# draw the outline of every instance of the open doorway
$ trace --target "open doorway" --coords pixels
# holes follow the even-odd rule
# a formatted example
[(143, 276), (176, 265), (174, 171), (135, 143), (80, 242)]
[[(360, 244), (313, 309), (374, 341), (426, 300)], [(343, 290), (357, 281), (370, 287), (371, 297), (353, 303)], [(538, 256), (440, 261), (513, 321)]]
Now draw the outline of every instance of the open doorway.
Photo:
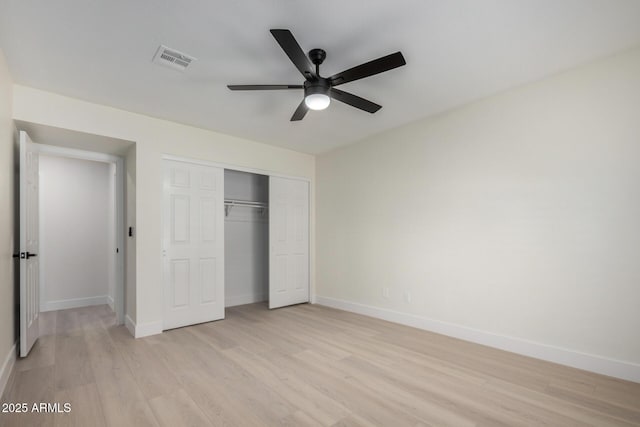
[(39, 303), (40, 311), (47, 311), (103, 304), (107, 304), (115, 311), (117, 322), (122, 324), (124, 313), (124, 196), (123, 180), (124, 164), (121, 157), (103, 153), (75, 149), (39, 143), (33, 145), (38, 153), (39, 193), (38, 202), (40, 260), (39, 265)]
[[(29, 309), (37, 315), (40, 311), (46, 311), (101, 304), (109, 305), (115, 313), (116, 322), (121, 325), (125, 317), (125, 279), (129, 277), (129, 270), (136, 266), (127, 262), (125, 275), (125, 242), (128, 251), (134, 254), (135, 250), (125, 236), (125, 219), (130, 226), (135, 224), (135, 216), (130, 214), (135, 205), (127, 202), (135, 187), (135, 162), (135, 142), (127, 141), (42, 125), (17, 121), (16, 126), (26, 132), (20, 132), (21, 157), (20, 166), (20, 211), (19, 215), (21, 242), (22, 246), (23, 225), (31, 224), (32, 236), (37, 236), (38, 257), (28, 249), (21, 249), (27, 256), (20, 260), (20, 341), (30, 342), (20, 354), (24, 357), (37, 337), (37, 328), (32, 335), (25, 332), (33, 322), (23, 322), (23, 311), (27, 320), (33, 318), (28, 315)], [(23, 169), (26, 177), (34, 175), (25, 187), (37, 189), (35, 199), (28, 203), (33, 209), (26, 209), (30, 214), (23, 217), (22, 203), (31, 198), (22, 196), (22, 179)], [(22, 154), (23, 138), (31, 160), (23, 165)], [(39, 274), (22, 274), (22, 266), (31, 272), (34, 266)], [(126, 287), (135, 289), (135, 283), (129, 283)], [(28, 227), (23, 235), (29, 236)], [(23, 275), (28, 281), (23, 285)], [(31, 259), (42, 261), (34, 264)], [(27, 132), (35, 141), (30, 141)]]

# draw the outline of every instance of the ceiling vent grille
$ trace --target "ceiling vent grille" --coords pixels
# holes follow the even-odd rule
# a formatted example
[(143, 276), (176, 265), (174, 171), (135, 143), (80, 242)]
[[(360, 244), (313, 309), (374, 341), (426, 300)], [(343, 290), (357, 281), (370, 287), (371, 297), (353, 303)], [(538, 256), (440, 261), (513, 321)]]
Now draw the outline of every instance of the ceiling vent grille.
[(180, 71), (185, 71), (186, 69), (196, 58), (180, 52), (176, 50), (163, 45), (160, 45), (153, 58), (152, 62)]

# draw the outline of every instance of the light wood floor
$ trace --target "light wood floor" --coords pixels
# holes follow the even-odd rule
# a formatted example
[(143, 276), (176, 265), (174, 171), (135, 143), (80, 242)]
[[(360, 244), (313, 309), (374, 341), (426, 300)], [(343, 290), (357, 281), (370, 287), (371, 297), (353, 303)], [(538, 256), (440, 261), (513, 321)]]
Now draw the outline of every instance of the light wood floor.
[(227, 309), (227, 320), (169, 331), (161, 335), (134, 340), (124, 327), (114, 327), (114, 317), (106, 306), (43, 313), (43, 334), (28, 358), (17, 361), (2, 402), (71, 402), (71, 414), (1, 414), (0, 426), (60, 425), (93, 426), (202, 426), (457, 426), (621, 426), (640, 425), (640, 384), (622, 381), (503, 352), (403, 326), (319, 306), (303, 305), (270, 311), (261, 303)]

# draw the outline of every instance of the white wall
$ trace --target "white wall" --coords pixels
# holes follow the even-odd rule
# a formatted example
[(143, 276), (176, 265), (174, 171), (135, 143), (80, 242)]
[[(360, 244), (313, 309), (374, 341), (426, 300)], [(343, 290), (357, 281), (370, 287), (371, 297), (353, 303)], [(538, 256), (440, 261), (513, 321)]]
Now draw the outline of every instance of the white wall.
[(407, 125), (317, 158), (317, 294), (320, 302), (382, 316), (497, 346), (640, 381), (640, 58), (638, 49), (489, 98), (440, 116)]
[(111, 248), (114, 242), (111, 234), (115, 228), (109, 223), (114, 203), (112, 188), (113, 171), (108, 163), (44, 155), (40, 155), (40, 195), (41, 311), (47, 311), (89, 305), (108, 303), (110, 273), (108, 268), (113, 267)]
[(107, 302), (113, 311), (115, 311), (115, 302), (117, 278), (116, 273), (117, 263), (116, 252), (114, 249), (118, 247), (116, 233), (122, 231), (117, 229), (117, 222), (116, 201), (117, 197), (116, 184), (116, 163), (107, 163), (108, 171), (108, 194), (107, 198), (109, 202), (107, 207), (108, 211), (107, 216), (107, 238), (108, 262), (107, 269), (108, 281)]
[[(134, 144), (127, 152), (125, 158), (125, 168), (126, 172), (125, 183), (125, 213), (125, 247), (126, 249), (125, 256), (125, 321), (128, 327), (134, 328), (133, 324), (129, 323), (136, 319), (136, 213), (136, 148)], [(133, 227), (133, 235), (129, 236), (129, 227)]]
[[(132, 322), (136, 324), (136, 333), (140, 336), (160, 332), (162, 328), (163, 299), (162, 292), (162, 259), (161, 254), (162, 232), (162, 155), (166, 154), (263, 170), (274, 173), (311, 179), (311, 248), (314, 244), (314, 190), (315, 160), (313, 156), (175, 123), (100, 105), (90, 103), (19, 85), (14, 85), (13, 117), (18, 120), (132, 141), (136, 143), (136, 259), (135, 311), (129, 312)], [(313, 293), (315, 284), (314, 279), (315, 252), (311, 251), (311, 288)]]
[[(225, 217), (225, 306), (231, 306), (266, 301), (268, 297), (269, 272), (268, 229), (268, 211), (261, 214), (260, 210), (253, 208), (236, 207), (229, 210), (229, 215)], [(225, 194), (225, 199), (229, 199), (268, 202), (268, 176), (229, 170), (225, 170), (224, 178)]]
[(15, 359), (15, 351), (14, 344), (16, 340), (15, 332), (16, 320), (16, 307), (14, 303), (14, 268), (15, 264), (12, 258), (14, 247), (14, 208), (16, 204), (15, 181), (14, 175), (16, 171), (15, 162), (15, 149), (14, 136), (15, 132), (12, 120), (12, 88), (13, 84), (2, 49), (0, 51), (0, 395), (2, 393)]

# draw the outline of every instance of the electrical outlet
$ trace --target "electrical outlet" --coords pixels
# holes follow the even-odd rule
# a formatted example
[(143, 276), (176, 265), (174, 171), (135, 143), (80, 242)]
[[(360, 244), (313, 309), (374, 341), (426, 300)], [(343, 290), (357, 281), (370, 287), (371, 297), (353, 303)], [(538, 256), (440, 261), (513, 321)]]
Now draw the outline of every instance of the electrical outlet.
[(387, 287), (383, 287), (382, 290), (382, 296), (385, 298), (389, 298), (389, 288)]

